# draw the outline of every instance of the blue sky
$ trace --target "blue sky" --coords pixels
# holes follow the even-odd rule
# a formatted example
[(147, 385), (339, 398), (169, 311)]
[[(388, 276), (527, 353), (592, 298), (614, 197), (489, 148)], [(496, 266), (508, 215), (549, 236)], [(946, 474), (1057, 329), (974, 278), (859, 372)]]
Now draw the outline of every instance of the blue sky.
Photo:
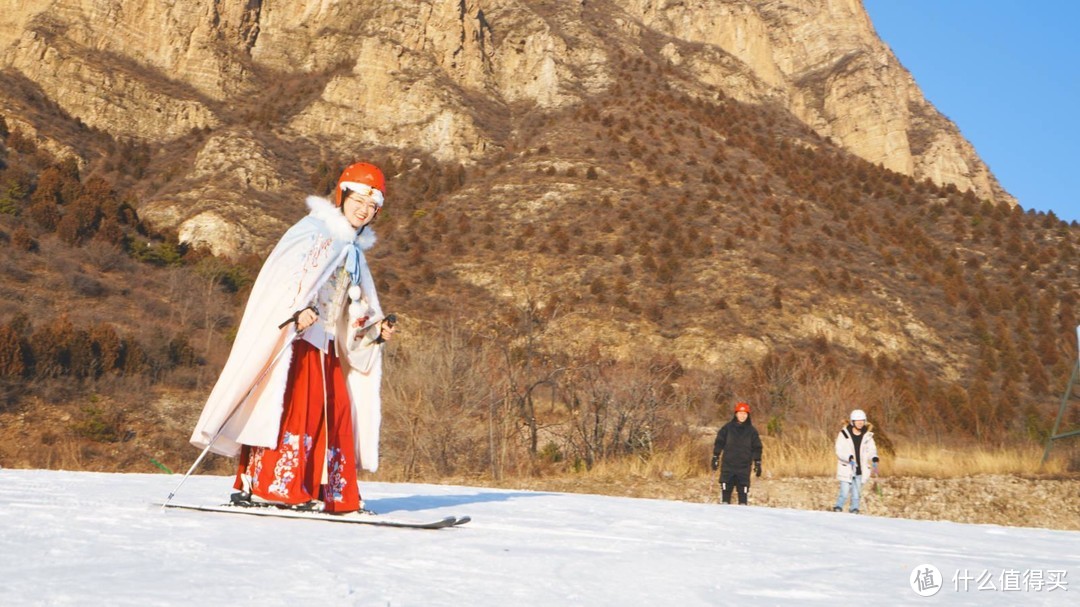
[(862, 0), (879, 35), (913, 76), (929, 101), (957, 125), (1007, 191), (1016, 197), (1025, 210), (1053, 211), (1059, 218), (1080, 221), (1080, 55), (1074, 33), (1080, 22), (1080, 3), (1069, 0), (1041, 0), (1035, 3), (1018, 0)]

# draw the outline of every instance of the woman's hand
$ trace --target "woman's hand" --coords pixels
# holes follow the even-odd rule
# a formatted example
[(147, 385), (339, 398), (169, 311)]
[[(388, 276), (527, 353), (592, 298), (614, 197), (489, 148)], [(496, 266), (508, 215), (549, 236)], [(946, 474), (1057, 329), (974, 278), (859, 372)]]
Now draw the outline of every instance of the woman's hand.
[(296, 327), (298, 332), (302, 332), (314, 324), (318, 319), (318, 315), (310, 308), (305, 308), (296, 316)]
[(381, 341), (388, 341), (393, 335), (396, 329), (395, 323), (387, 319), (383, 319), (380, 324), (380, 333), (379, 337)]

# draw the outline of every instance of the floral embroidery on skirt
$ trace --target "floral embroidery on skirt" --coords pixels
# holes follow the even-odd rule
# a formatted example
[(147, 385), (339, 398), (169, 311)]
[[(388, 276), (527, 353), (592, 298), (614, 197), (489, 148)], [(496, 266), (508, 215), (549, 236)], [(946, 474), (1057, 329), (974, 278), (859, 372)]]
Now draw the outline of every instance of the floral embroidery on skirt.
[[(357, 484), (355, 445), (349, 398), (341, 367), (332, 347), (325, 357), (313, 345), (299, 339), (293, 346), (293, 357), (286, 388), (279, 443), (275, 449), (246, 446), (242, 449), (235, 487), (242, 488), (241, 475), (250, 475), (252, 493), (267, 500), (289, 504), (300, 504), (316, 499), (324, 500), (326, 512), (350, 512), (360, 508), (360, 496)], [(326, 402), (324, 415), (323, 390), (323, 374), (319, 369), (324, 359), (326, 366)]]

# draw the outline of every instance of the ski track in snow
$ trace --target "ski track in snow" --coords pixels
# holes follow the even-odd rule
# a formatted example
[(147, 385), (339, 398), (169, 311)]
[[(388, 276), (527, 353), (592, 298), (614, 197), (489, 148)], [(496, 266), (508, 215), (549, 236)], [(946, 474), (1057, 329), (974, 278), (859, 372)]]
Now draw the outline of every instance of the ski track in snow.
[[(360, 486), (370, 509), (400, 518), (425, 519), (468, 513), (474, 520), (461, 528), (416, 530), (178, 510), (163, 511), (157, 506), (175, 486), (179, 476), (0, 469), (0, 605), (240, 605), (479, 606), (528, 605), (548, 606), (837, 605), (857, 600), (876, 605), (1077, 605), (1080, 592), (1080, 532), (905, 520), (832, 513), (571, 494), (421, 484), (365, 483)], [(995, 578), (1007, 570), (1065, 570), (1066, 591), (955, 590), (952, 577), (963, 569), (975, 576), (986, 570)], [(177, 494), (176, 502), (216, 504), (227, 500), (232, 478), (194, 475)], [(942, 571), (942, 589), (934, 597), (919, 597), (908, 584), (912, 570), (927, 563)]]

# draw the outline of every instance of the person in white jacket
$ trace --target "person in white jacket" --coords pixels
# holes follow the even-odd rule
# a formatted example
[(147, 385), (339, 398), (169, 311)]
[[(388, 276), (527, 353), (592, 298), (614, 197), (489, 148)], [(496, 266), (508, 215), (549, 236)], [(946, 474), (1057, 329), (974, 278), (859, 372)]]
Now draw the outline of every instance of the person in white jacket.
[(876, 476), (879, 459), (873, 435), (864, 410), (856, 409), (850, 413), (850, 422), (839, 432), (835, 442), (835, 453), (837, 457), (837, 478), (840, 484), (838, 497), (832, 511), (841, 512), (850, 495), (850, 512), (859, 513), (860, 493), (864, 476)]
[(385, 188), (384, 174), (372, 164), (355, 163), (343, 171), (332, 198), (307, 198), (309, 213), (286, 232), (265, 261), (252, 289), (230, 355), (192, 434), (191, 443), (210, 451), (240, 458), (232, 502), (246, 506), (258, 501), (335, 513), (364, 511), (357, 483), (357, 469), (377, 470), (381, 413), (380, 394), (383, 343), (394, 334), (394, 315), (384, 315), (363, 253), (376, 242), (370, 225), (383, 207)]

